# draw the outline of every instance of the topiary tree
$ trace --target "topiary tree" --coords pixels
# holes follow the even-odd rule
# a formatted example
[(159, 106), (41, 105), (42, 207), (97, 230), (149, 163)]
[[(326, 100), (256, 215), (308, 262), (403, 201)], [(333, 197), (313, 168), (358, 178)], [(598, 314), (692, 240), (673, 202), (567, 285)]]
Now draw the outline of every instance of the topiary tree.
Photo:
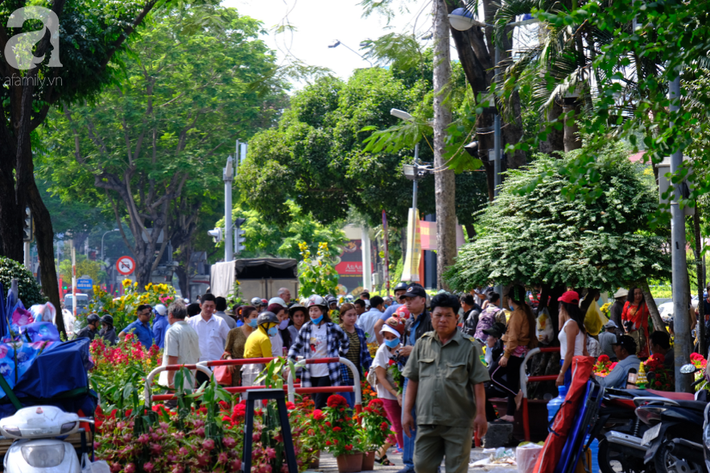
[[(654, 233), (648, 223), (648, 217), (654, 213), (658, 205), (656, 190), (650, 179), (645, 178), (638, 166), (629, 162), (627, 152), (620, 146), (610, 146), (604, 155), (591, 165), (589, 182), (575, 182), (574, 192), (568, 175), (560, 172), (579, 152), (567, 153), (561, 160), (540, 154), (528, 168), (508, 172), (497, 199), (479, 215), (477, 240), (461, 247), (456, 262), (445, 274), (452, 289), (465, 291), (490, 283), (506, 285), (517, 283), (542, 287), (541, 307), (549, 300), (555, 301), (567, 287), (604, 289), (611, 290), (650, 278), (668, 278), (670, 273), (670, 256), (666, 249), (667, 239)], [(557, 303), (549, 307), (555, 325)]]
[(24, 306), (28, 308), (32, 305), (45, 303), (47, 299), (42, 294), (40, 286), (30, 272), (21, 264), (7, 257), (0, 257), (0, 282), (2, 285), (2, 289), (5, 295), (10, 288), (12, 279), (17, 279), (18, 283), (19, 299), (23, 302)]

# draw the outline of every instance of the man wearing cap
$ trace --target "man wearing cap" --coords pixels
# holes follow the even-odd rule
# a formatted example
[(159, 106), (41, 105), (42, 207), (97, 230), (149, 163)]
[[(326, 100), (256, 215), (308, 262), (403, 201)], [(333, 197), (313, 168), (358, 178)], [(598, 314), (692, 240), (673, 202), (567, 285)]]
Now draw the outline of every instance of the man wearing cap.
[(613, 295), (615, 300), (610, 309), (610, 320), (613, 320), (616, 325), (616, 328), (622, 327), (622, 314), (624, 305), (627, 299), (628, 294), (628, 290), (621, 288)]
[[(417, 340), (418, 340), (427, 332), (434, 331), (430, 316), (426, 309), (426, 292), (422, 286), (418, 284), (413, 284), (408, 286), (406, 292), (402, 295), (406, 306), (410, 313), (410, 317), (405, 323), (405, 333), (402, 338), (405, 346), (399, 348), (395, 354), (400, 357), (409, 357)], [(398, 471), (400, 473), (414, 473), (414, 453), (417, 419), (416, 404), (410, 408), (409, 413), (413, 419), (414, 425), (414, 430), (411, 436), (404, 435), (404, 443), (402, 460), (404, 464), (404, 468)], [(406, 397), (409, 380), (405, 376), (403, 392), (403, 397)], [(405, 419), (405, 411), (403, 408), (403, 423)]]
[(617, 341), (614, 345), (614, 350), (618, 360), (617, 364), (611, 372), (605, 377), (598, 377), (599, 384), (605, 388), (614, 388), (621, 389), (626, 388), (629, 371), (633, 369), (638, 371), (641, 362), (636, 355), (637, 348), (635, 340), (631, 337), (627, 335), (617, 337)]
[[(480, 359), (482, 354), (480, 344), (474, 339), (463, 334), (458, 328), (458, 311), (461, 304), (456, 296), (444, 292), (433, 297), (431, 303), (432, 311), (431, 318), (435, 331), (425, 333), (417, 340), (402, 374), (408, 381), (403, 412), (403, 433), (411, 439), (415, 421), (417, 425), (414, 460), (416, 473), (435, 473), (444, 459), (447, 473), (467, 473), (474, 429), (481, 439), (487, 431), (485, 408), (485, 389), (483, 383), (490, 379), (487, 371)], [(411, 412), (416, 403), (416, 421)]]
[(167, 314), (167, 309), (165, 305), (161, 304), (157, 304), (153, 310), (154, 314), (152, 329), (155, 339), (155, 343), (161, 350), (164, 347), (165, 333), (169, 327), (169, 324), (166, 316)]
[(377, 341), (379, 345), (382, 345), (384, 339), (382, 334), (380, 333), (383, 326), (392, 316), (398, 308), (402, 306), (404, 301), (403, 296), (406, 293), (408, 285), (404, 282), (400, 282), (394, 289), (395, 299), (394, 303), (388, 307), (379, 319), (375, 322), (374, 329)]
[(606, 354), (613, 361), (617, 360), (616, 354), (613, 346), (616, 342), (617, 336), (617, 331), (618, 327), (614, 321), (610, 319), (604, 326), (604, 331), (598, 335), (598, 339), (602, 354)]

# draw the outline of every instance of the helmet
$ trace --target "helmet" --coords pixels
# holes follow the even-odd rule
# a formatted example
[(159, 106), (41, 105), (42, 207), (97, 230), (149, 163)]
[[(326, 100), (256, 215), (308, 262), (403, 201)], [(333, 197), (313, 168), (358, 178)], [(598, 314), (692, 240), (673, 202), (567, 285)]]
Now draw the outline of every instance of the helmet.
[(97, 314), (93, 313), (87, 316), (87, 323), (92, 323), (99, 322), (100, 320), (99, 316)]
[(400, 290), (404, 290), (406, 291), (408, 287), (408, 284), (404, 282), (401, 282), (397, 284), (394, 289), (395, 292)]
[(334, 296), (330, 295), (326, 297), (326, 300), (329, 305), (334, 303), (337, 304), (338, 302), (338, 301)]
[(262, 305), (262, 301), (259, 297), (255, 297), (251, 299), (251, 305), (257, 307), (261, 305)]
[(268, 305), (268, 301), (265, 299), (261, 299), (261, 305), (265, 305), (264, 306)]
[(287, 307), (287, 305), (284, 300), (280, 297), (274, 297), (269, 300), (267, 305), (277, 304), (285, 308)]
[(289, 313), (291, 316), (298, 310), (302, 310), (303, 312), (307, 312), (307, 311), (306, 307), (298, 303), (295, 303), (288, 309)]
[(278, 325), (279, 321), (276, 315), (272, 312), (265, 311), (260, 314), (259, 315), (257, 319), (257, 325), (267, 324), (268, 323), (272, 323)]
[(161, 304), (157, 304), (154, 308), (154, 312), (159, 315), (163, 316), (167, 314), (167, 309), (165, 305)]
[(105, 315), (101, 317), (100, 321), (103, 323), (110, 324), (108, 325), (113, 325), (114, 321), (113, 322), (113, 317), (110, 315)]
[(308, 298), (307, 305), (308, 309), (309, 308), (313, 306), (317, 306), (322, 307), (324, 311), (328, 311), (328, 306), (326, 300), (322, 297), (318, 295), (313, 295)]

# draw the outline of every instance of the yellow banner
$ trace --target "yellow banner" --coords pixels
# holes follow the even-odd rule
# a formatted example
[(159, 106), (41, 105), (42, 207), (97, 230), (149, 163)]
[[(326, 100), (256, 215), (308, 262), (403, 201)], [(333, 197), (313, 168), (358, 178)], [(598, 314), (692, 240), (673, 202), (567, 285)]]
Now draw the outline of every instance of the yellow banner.
[(421, 253), (421, 237), (419, 221), (419, 215), (418, 210), (410, 208), (409, 210), (407, 232), (407, 249), (402, 276), (402, 281), (420, 282), (419, 273), (419, 269)]

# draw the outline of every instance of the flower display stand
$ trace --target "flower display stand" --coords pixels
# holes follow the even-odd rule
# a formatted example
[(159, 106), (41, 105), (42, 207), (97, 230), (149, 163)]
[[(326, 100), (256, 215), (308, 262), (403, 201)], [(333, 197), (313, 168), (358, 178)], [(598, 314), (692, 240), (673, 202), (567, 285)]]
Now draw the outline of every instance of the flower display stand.
[(260, 400), (276, 400), (282, 432), (285, 452), (287, 460), (288, 468), (289, 473), (298, 473), (298, 469), (287, 411), (285, 400), (285, 392), (281, 389), (254, 389), (245, 392), (246, 402), (245, 431), (244, 437), (243, 473), (250, 473), (251, 469), (252, 444), (255, 401)]

